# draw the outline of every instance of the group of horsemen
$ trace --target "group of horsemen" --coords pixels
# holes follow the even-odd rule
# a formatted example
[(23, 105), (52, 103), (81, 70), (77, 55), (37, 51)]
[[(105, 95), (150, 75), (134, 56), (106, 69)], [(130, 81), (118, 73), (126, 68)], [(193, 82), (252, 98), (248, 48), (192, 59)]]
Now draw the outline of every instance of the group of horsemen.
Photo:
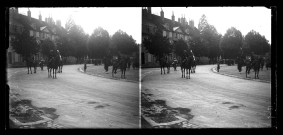
[[(246, 66), (246, 78), (248, 73), (249, 74), (251, 69), (254, 69), (255, 73), (255, 78), (259, 78), (258, 75), (260, 67), (262, 70), (264, 65), (265, 64), (267, 71), (271, 66), (271, 62), (270, 57), (265, 58), (261, 56), (256, 55), (252, 52), (248, 57), (246, 57), (242, 54), (244, 53), (242, 51), (239, 56), (236, 60), (238, 64), (237, 65), (239, 72), (241, 72), (243, 66)], [(191, 49), (188, 51), (184, 50), (183, 54), (181, 57), (181, 61), (179, 62), (182, 70), (182, 63), (187, 60), (190, 59), (191, 63), (189, 68), (193, 68), (191, 72), (195, 72), (194, 69), (195, 71), (196, 62), (195, 57)], [(168, 65), (167, 68), (168, 68), (167, 73), (169, 73), (171, 63), (170, 63), (168, 58), (165, 56), (166, 57), (161, 57), (159, 60), (161, 68), (161, 75), (162, 73), (162, 68), (164, 67), (162, 64), (162, 63), (166, 63), (164, 65), (166, 66), (166, 64)], [(175, 71), (178, 63), (178, 61), (175, 57), (172, 63), (173, 66)], [(219, 58), (217, 60), (217, 70), (219, 73), (220, 65), (220, 64), (222, 60), (223, 59)], [(183, 76), (183, 70), (182, 72), (182, 78)], [(165, 70), (164, 73), (165, 75)]]
[(48, 59), (45, 63), (45, 61), (42, 57), (40, 61), (37, 61), (34, 56), (27, 57), (26, 62), (26, 63), (28, 70), (28, 75), (30, 70), (31, 74), (32, 74), (32, 66), (34, 69), (34, 73), (36, 73), (36, 69), (38, 65), (38, 63), (41, 68), (42, 71), (45, 64), (46, 65), (47, 65), (48, 72), (48, 76), (51, 76), (51, 71), (53, 68), (53, 75), (55, 71), (55, 79), (56, 77), (56, 73), (58, 68), (59, 68), (58, 72), (61, 73), (62, 73), (62, 69), (63, 63), (62, 58), (60, 54), (59, 50), (53, 51), (54, 50), (50, 50), (48, 58)]

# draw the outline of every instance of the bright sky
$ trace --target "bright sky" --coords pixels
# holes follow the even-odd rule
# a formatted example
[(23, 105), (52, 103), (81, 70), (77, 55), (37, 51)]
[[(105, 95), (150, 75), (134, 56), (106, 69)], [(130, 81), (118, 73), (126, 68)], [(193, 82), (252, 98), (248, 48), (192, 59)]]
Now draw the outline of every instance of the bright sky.
[[(220, 34), (224, 35), (229, 28), (234, 27), (241, 31), (242, 35), (246, 35), (249, 31), (254, 30), (262, 35), (264, 35), (267, 40), (271, 43), (271, 9), (263, 7), (187, 7), (189, 8), (181, 7), (162, 7), (164, 14), (165, 18), (171, 19), (172, 13), (173, 11), (175, 16), (175, 22), (184, 15), (188, 22), (189, 18), (190, 19), (194, 20), (194, 24), (197, 29), (199, 20), (204, 13), (210, 25), (214, 25), (217, 30)], [(152, 9), (152, 13), (160, 16), (161, 8), (154, 7)]]
[[(40, 12), (42, 16), (42, 20), (44, 20), (51, 15), (53, 19), (56, 23), (56, 20), (61, 20), (61, 24), (64, 28), (67, 20), (71, 15), (77, 25), (81, 25), (85, 32), (91, 35), (95, 28), (99, 27), (99, 26), (108, 31), (109, 34), (112, 35), (120, 29), (121, 30), (132, 36), (136, 43), (141, 44), (141, 8), (137, 8), (133, 7), (124, 8), (120, 7), (121, 8), (29, 8), (31, 12), (31, 17), (38, 19)], [(27, 15), (28, 8), (19, 8), (19, 13)]]

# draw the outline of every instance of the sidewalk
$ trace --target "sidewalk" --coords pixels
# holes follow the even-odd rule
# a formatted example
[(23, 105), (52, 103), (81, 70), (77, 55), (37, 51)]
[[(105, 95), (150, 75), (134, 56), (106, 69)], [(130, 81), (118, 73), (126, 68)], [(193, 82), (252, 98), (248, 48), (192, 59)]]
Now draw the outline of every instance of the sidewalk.
[(265, 66), (262, 71), (261, 69), (259, 72), (259, 79), (254, 79), (255, 74), (253, 70), (254, 69), (250, 70), (250, 75), (249, 73), (247, 78), (246, 79), (245, 67), (242, 67), (242, 71), (240, 72), (238, 71), (237, 66), (238, 65), (232, 66), (227, 66), (226, 64), (222, 64), (221, 63), (219, 72), (217, 72), (216, 68), (217, 68), (215, 64), (215, 67), (211, 69), (213, 72), (219, 74), (228, 76), (233, 77), (244, 79), (256, 81), (268, 83), (271, 83), (271, 70), (266, 70)]
[[(101, 77), (112, 79), (119, 80), (121, 80), (133, 82), (139, 82), (139, 70), (137, 69), (133, 69), (131, 66), (131, 68), (126, 70), (125, 75), (126, 79), (121, 79), (121, 73), (120, 69), (118, 69), (116, 75), (115, 73), (113, 78), (112, 75), (112, 66), (109, 66), (108, 68), (108, 72), (105, 72), (104, 65), (100, 65), (96, 66), (92, 64), (87, 64), (87, 68), (85, 73), (87, 74), (96, 76)], [(79, 68), (79, 71), (84, 72), (83, 70), (83, 66)]]

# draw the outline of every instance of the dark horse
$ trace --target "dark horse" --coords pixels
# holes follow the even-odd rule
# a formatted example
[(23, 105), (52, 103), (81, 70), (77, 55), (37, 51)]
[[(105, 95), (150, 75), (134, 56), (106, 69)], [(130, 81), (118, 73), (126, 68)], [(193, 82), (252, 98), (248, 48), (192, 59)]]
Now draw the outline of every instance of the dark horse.
[(262, 57), (260, 57), (259, 61), (260, 59), (260, 69), (263, 70), (264, 64), (264, 58)]
[[(54, 78), (55, 80), (57, 78), (56, 73), (59, 66), (60, 58), (60, 56), (58, 55), (54, 56), (56, 57), (51, 57), (48, 61), (47, 67), (48, 71), (48, 78), (49, 76)], [(51, 73), (53, 69), (53, 75), (52, 77)]]
[(242, 66), (244, 66), (244, 59), (243, 59), (239, 57), (238, 59), (237, 57), (237, 67), (239, 72), (243, 71), (242, 70)]
[(258, 77), (261, 64), (261, 62), (260, 58), (256, 58), (253, 62), (253, 67), (255, 74), (255, 79), (258, 78), (259, 80), (259, 77)]
[(113, 78), (115, 73), (116, 75), (117, 71), (118, 67), (119, 69), (119, 60), (117, 59), (113, 59), (112, 62), (112, 76)]
[(34, 73), (36, 73), (37, 63), (34, 59), (33, 57), (29, 57), (26, 59), (26, 63), (28, 70), (28, 75), (30, 70), (31, 73), (32, 75), (32, 67), (34, 67)]
[(160, 64), (161, 72), (162, 75), (162, 70), (165, 75), (165, 66), (167, 69), (167, 74), (171, 73), (170, 72), (170, 64), (166, 59), (165, 57), (161, 57), (159, 60)]
[(190, 74), (193, 60), (194, 59), (190, 56), (188, 57), (183, 58), (181, 62), (181, 66), (182, 78), (190, 79)]
[(124, 78), (125, 80), (125, 73), (128, 65), (127, 65), (128, 63), (127, 59), (122, 57), (119, 63), (119, 66), (121, 70), (121, 78)]
[(246, 70), (246, 79), (248, 74), (249, 74), (252, 67), (252, 62), (250, 58), (249, 58), (245, 60)]

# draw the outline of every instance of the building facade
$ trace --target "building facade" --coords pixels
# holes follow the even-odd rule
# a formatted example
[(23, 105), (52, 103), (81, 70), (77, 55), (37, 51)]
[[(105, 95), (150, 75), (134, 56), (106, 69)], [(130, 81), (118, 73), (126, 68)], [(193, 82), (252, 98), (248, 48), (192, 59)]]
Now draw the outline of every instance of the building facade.
[[(171, 18), (171, 19), (164, 18), (164, 12), (161, 8), (160, 15), (160, 16), (152, 14), (151, 11), (151, 7), (147, 7), (142, 9), (142, 40), (152, 35), (157, 34), (157, 31), (161, 31), (163, 33), (158, 33), (168, 38), (170, 43), (173, 45), (177, 40), (181, 39), (185, 41), (189, 46), (188, 41), (192, 39), (193, 33), (196, 29), (194, 26), (194, 21), (192, 20), (191, 19), (188, 23), (187, 21), (185, 17), (186, 16), (183, 16), (176, 21), (175, 22), (175, 17), (173, 12)], [(142, 61), (142, 67), (153, 67), (158, 66), (158, 62), (156, 58), (146, 50), (146, 49), (142, 44), (142, 52), (141, 57)], [(177, 58), (176, 57), (176, 53), (175, 55), (173, 52), (169, 54), (169, 59)]]
[[(35, 37), (38, 44), (39, 45), (42, 41), (47, 39), (47, 38), (53, 41), (56, 46), (56, 41), (67, 32), (64, 29), (61, 25), (61, 21), (59, 20), (56, 21), (56, 25), (55, 23), (51, 17), (45, 18), (45, 21), (42, 20), (42, 18), (41, 14), (40, 14), (38, 19), (32, 18), (31, 16), (31, 12), (29, 9), (27, 12), (27, 16), (20, 14), (19, 13), (17, 8), (10, 8), (9, 11), (9, 46), (7, 50), (7, 63), (8, 67), (12, 67), (25, 66), (25, 63), (23, 57), (19, 54), (16, 53), (13, 49), (11, 45), (11, 39), (14, 38), (16, 33), (22, 33), (24, 29), (28, 29), (30, 36), (31, 36)], [(38, 53), (35, 57), (36, 61), (42, 58), (42, 53)]]

